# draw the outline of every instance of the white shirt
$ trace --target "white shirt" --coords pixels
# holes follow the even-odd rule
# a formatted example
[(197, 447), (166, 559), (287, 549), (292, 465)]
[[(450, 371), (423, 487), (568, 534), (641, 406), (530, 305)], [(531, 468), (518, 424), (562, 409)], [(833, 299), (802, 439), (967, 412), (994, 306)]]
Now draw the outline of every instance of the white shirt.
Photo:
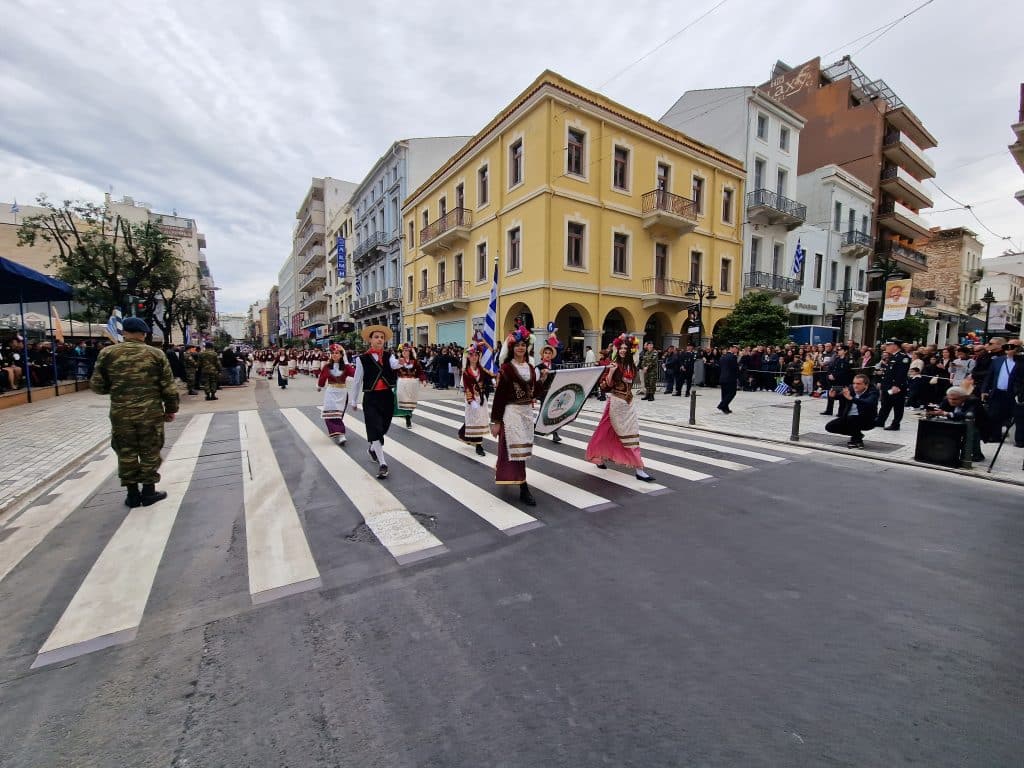
[(997, 377), (996, 388), (1000, 390), (1009, 390), (1009, 378), (1016, 365), (1014, 358), (1007, 355), (1003, 357), (1003, 363), (1001, 366)]
[[(361, 356), (356, 358), (355, 369), (352, 386), (353, 396), (355, 400), (355, 405), (358, 405), (362, 394), (362, 382), (364, 375), (364, 371), (361, 361)], [(397, 370), (401, 366), (398, 360), (391, 352), (383, 351), (380, 356), (388, 356), (389, 364), (393, 370)]]
[(584, 362), (588, 365), (593, 365), (596, 361), (595, 353), (592, 349), (588, 349), (585, 354), (585, 358)]

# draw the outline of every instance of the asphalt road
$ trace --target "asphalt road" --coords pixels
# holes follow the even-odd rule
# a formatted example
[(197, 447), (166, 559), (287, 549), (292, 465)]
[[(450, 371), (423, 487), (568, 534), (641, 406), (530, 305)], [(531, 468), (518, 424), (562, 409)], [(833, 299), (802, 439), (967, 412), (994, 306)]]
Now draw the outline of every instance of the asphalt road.
[[(366, 526), (351, 474), (336, 482), (294, 425), (304, 417), (320, 427), (310, 391), (272, 393), (260, 384), (257, 410), (321, 579), (315, 587), (254, 606), (250, 589), (242, 447), (237, 413), (214, 413), (151, 584), (137, 632), (117, 644), (39, 665), (40, 652), (129, 514), (112, 477), (73, 510), (0, 581), (0, 766), (386, 766), (393, 768), (432, 766), (1020, 766), (1024, 715), (1024, 495), (1019, 488), (832, 454), (783, 454), (766, 445), (710, 442), (712, 448), (674, 445), (667, 435), (645, 438), (646, 456), (710, 476), (698, 481), (651, 469), (665, 491), (642, 493), (572, 469), (578, 448), (537, 443), (557, 455), (531, 459), (530, 469), (610, 501), (588, 509), (537, 489), (536, 524), (507, 534), (393, 457), (386, 489), (444, 548), (413, 562), (400, 562)], [(487, 466), (427, 438), (453, 431), (437, 418), (454, 418), (443, 403), (418, 410), (411, 432), (396, 423), (392, 442), (423, 455), (426, 479), (441, 466), (518, 507), (515, 493), (493, 488)], [(733, 470), (654, 452), (660, 446), (746, 465)], [(345, 452), (369, 472), (364, 443), (353, 429)], [(168, 441), (171, 450), (188, 425), (176, 422)], [(732, 454), (736, 447), (772, 460)]]

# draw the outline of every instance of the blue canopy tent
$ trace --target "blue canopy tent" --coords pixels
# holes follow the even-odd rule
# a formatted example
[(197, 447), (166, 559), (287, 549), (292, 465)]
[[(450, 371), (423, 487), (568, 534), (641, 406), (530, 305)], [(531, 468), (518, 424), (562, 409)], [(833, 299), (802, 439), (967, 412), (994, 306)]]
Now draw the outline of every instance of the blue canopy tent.
[[(28, 337), (25, 325), (25, 310), (24, 306), (26, 302), (47, 302), (47, 309), (51, 325), (50, 331), (52, 337), (52, 302), (62, 300), (70, 302), (73, 295), (73, 288), (65, 282), (55, 279), (0, 256), (0, 304), (9, 304), (18, 303), (21, 319), (22, 338), (27, 342)], [(28, 401), (32, 402), (32, 388), (27, 356), (27, 349), (23, 349), (25, 378), (27, 390)], [(51, 356), (54, 367), (54, 380), (55, 394), (59, 394), (56, 364), (56, 349)]]

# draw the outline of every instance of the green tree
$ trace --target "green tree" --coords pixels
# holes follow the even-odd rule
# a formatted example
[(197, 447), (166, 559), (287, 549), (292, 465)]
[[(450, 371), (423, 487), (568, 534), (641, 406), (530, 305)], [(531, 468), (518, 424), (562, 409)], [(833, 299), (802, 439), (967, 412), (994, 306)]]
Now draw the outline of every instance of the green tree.
[(39, 195), (36, 203), (47, 211), (24, 218), (18, 232), (18, 244), (32, 246), (39, 240), (55, 244), (58, 252), (53, 262), (59, 277), (76, 288), (76, 298), (84, 304), (108, 313), (114, 307), (126, 309), (133, 300), (145, 305), (143, 315), (152, 324), (157, 303), (164, 290), (181, 281), (180, 261), (176, 255), (174, 241), (160, 230), (157, 222), (132, 223), (118, 215), (112, 215), (108, 208), (89, 202), (65, 200), (60, 206), (51, 203), (45, 195)]
[(908, 316), (900, 320), (886, 321), (882, 322), (882, 341), (893, 338), (903, 341), (919, 341), (926, 338), (928, 328), (926, 322), (914, 316)]
[(776, 345), (785, 344), (788, 340), (788, 330), (789, 314), (784, 308), (773, 303), (770, 295), (759, 293), (752, 293), (745, 296), (738, 301), (732, 313), (723, 319), (716, 330), (715, 344), (737, 344), (741, 346), (765, 344)]
[(218, 329), (214, 335), (213, 342), (218, 350), (228, 346), (230, 346), (233, 342), (233, 337), (228, 333), (221, 329)]

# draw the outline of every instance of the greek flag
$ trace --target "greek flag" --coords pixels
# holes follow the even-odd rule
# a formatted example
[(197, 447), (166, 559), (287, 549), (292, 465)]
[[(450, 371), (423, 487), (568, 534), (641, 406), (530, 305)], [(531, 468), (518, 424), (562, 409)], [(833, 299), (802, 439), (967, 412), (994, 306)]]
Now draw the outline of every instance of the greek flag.
[(14, 214), (16, 214), (20, 212), (20, 208), (17, 203), (16, 198), (10, 207), (10, 212)]
[(357, 273), (355, 277), (355, 294), (358, 298), (361, 294), (361, 282), (360, 275)]
[(805, 250), (802, 248), (799, 237), (798, 240), (794, 257), (793, 274), (799, 276), (802, 271), (805, 255)]
[(482, 355), (481, 364), (492, 373), (496, 373), (498, 368), (495, 350), (498, 285), (498, 267), (497, 262), (494, 267), (494, 273), (487, 313), (485, 319), (483, 331), (483, 339), (487, 346)]
[(105, 328), (105, 332), (110, 339), (116, 343), (123, 342), (122, 327), (122, 312), (118, 309), (114, 309)]
[(780, 382), (773, 392), (785, 395), (791, 391), (789, 386), (785, 382)]

